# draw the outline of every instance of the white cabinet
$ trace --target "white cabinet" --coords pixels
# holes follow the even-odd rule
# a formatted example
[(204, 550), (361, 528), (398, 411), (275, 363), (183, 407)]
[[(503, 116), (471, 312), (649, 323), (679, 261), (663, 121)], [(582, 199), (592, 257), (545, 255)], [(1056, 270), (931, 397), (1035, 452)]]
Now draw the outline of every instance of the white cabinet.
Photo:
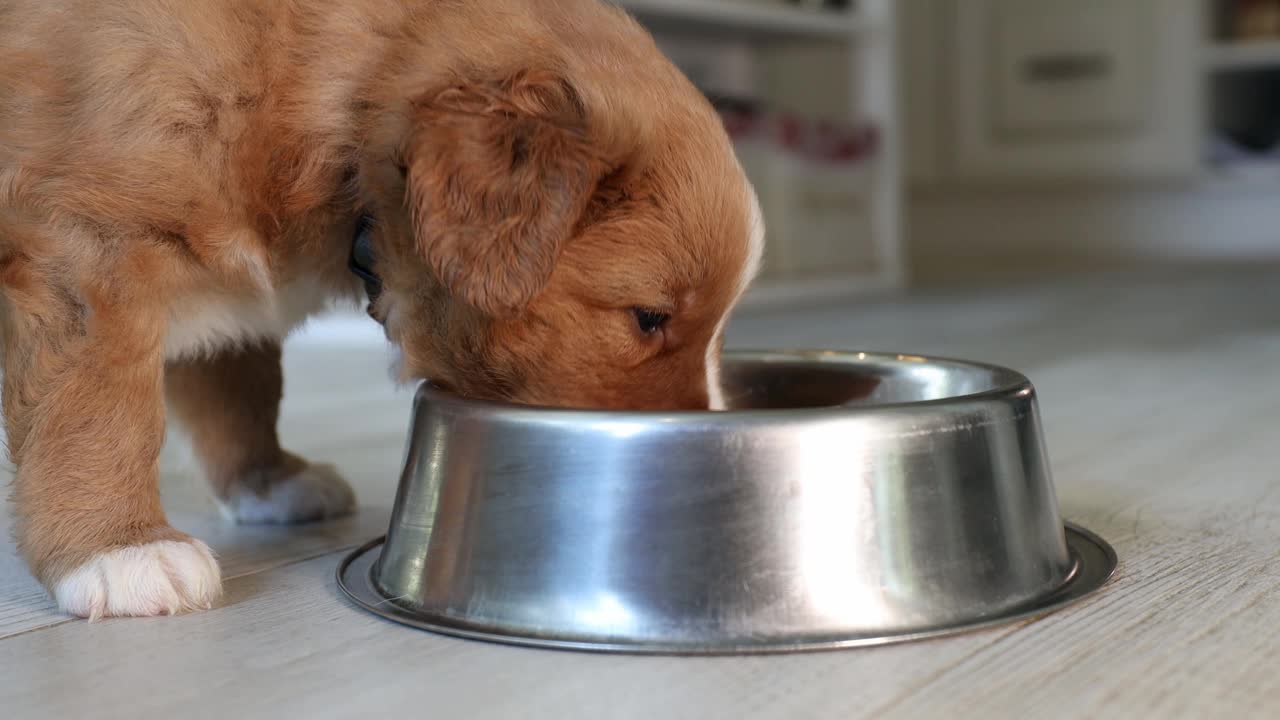
[(931, 179), (978, 180), (1093, 179), (1139, 177), (1189, 177), (1198, 170), (1201, 131), (1199, 77), (1200, 9), (1196, 0), (906, 0), (913, 8), (906, 44), (908, 112), (913, 114), (908, 145), (933, 156), (914, 158), (910, 166)]
[[(1145, 30), (1150, 2), (1111, 2), (1092, 0), (1069, 2), (1008, 2), (996, 0), (984, 24), (981, 19), (959, 40), (973, 42), (973, 64), (961, 70), (981, 84), (986, 64), (990, 69), (986, 135), (1000, 140), (1038, 137), (1051, 139), (1063, 133), (1080, 133), (1095, 137), (1118, 138), (1142, 130), (1152, 103), (1151, 80), (1157, 65), (1151, 36)], [(986, 57), (980, 56), (982, 46), (990, 47)], [(975, 116), (982, 117), (984, 108), (976, 108)]]
[[(743, 303), (762, 305), (810, 301), (898, 287), (903, 281), (896, 61), (896, 0), (857, 0), (840, 9), (817, 2), (796, 3), (792, 0), (612, 0), (631, 11), (654, 32), (661, 48), (707, 93), (747, 101), (762, 112), (744, 112), (750, 119), (732, 131), (740, 157), (759, 194), (767, 233), (767, 252), (762, 275)], [(846, 153), (851, 144), (868, 150)]]

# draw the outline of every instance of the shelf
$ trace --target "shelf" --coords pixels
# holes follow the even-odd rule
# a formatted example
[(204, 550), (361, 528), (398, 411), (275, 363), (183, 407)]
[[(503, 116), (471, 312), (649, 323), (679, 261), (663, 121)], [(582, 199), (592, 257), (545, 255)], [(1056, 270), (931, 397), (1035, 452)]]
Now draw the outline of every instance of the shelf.
[(1209, 46), (1206, 51), (1206, 61), (1209, 68), (1220, 71), (1280, 68), (1280, 40), (1273, 41), (1250, 41), (1221, 43)]
[(1243, 193), (1254, 192), (1264, 192), (1272, 196), (1280, 191), (1280, 162), (1255, 162), (1216, 166), (1207, 166), (1202, 175), (1202, 187), (1213, 190)]
[(740, 0), (613, 0), (654, 30), (712, 32), (722, 34), (736, 34), (767, 38), (800, 38), (838, 40), (848, 40), (864, 26), (855, 8), (843, 11), (790, 8), (779, 4)]

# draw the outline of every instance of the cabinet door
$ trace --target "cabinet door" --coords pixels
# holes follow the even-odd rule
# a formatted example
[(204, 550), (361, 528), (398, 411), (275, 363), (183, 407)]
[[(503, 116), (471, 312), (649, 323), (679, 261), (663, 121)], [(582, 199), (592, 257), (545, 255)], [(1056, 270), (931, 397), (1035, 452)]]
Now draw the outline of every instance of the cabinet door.
[(1199, 148), (1199, 11), (1194, 0), (952, 0), (953, 32), (948, 88), (953, 172), (961, 178), (1081, 178), (1159, 176), (1189, 176), (1196, 171)]

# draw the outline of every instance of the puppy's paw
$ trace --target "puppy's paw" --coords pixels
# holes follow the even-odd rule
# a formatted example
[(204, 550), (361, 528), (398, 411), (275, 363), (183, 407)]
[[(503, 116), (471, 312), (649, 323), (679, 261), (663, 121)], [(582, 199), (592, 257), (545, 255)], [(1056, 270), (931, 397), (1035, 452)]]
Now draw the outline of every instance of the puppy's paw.
[(59, 608), (70, 614), (95, 620), (105, 617), (172, 615), (193, 610), (209, 609), (222, 593), (220, 569), (209, 548), (202, 542), (193, 539), (189, 541), (167, 540), (120, 548), (99, 554), (55, 583), (53, 593)]
[(239, 524), (293, 524), (319, 521), (350, 514), (355, 508), (355, 495), (349, 484), (339, 475), (333, 466), (325, 464), (309, 464), (294, 474), (274, 482), (263, 495), (246, 488), (239, 488), (226, 500), (221, 503), (224, 514)]

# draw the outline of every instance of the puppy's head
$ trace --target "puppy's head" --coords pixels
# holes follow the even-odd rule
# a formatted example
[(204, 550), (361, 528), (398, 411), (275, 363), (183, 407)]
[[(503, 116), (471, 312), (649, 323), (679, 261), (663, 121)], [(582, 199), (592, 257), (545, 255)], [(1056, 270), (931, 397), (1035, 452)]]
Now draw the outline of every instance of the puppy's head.
[(606, 93), (563, 71), (524, 69), (487, 78), (471, 78), (425, 94), (413, 106), (412, 127), (396, 159), (404, 186), (405, 213), (382, 226), (406, 241), (386, 243), (397, 258), (380, 266), (387, 292), (374, 311), (385, 319), (389, 336), (400, 344), (406, 377), (427, 377), (466, 396), (554, 406), (646, 409), (706, 408), (719, 406), (719, 351), (725, 318), (757, 270), (764, 233), (755, 198), (715, 113), (693, 87), (673, 72), (659, 94), (609, 88)]

